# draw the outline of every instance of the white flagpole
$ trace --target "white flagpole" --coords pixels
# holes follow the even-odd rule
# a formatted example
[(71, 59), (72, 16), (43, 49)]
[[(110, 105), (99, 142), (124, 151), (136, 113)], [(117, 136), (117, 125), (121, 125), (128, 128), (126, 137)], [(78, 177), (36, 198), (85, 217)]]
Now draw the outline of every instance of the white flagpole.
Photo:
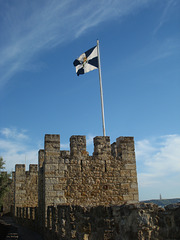
[(98, 62), (99, 78), (100, 87), (101, 101), (101, 106), (102, 116), (103, 132), (103, 136), (106, 136), (105, 127), (104, 113), (104, 109), (103, 96), (102, 82), (101, 73), (100, 57), (99, 42), (99, 40), (97, 40), (97, 46)]

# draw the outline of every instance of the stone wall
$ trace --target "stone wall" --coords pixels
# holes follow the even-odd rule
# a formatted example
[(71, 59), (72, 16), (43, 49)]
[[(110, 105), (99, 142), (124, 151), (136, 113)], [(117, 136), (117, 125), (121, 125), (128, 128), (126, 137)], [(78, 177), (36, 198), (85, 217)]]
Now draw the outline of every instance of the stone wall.
[(21, 164), (16, 165), (14, 177), (15, 181), (14, 189), (15, 215), (17, 214), (17, 207), (38, 207), (38, 215), (40, 224), (42, 229), (47, 225), (47, 210), (49, 206), (65, 205), (96, 206), (102, 205), (106, 206), (113, 205), (119, 205), (127, 202), (132, 203), (138, 202), (138, 191), (134, 141), (134, 137), (118, 137), (115, 143), (110, 144), (110, 137), (94, 137), (94, 151), (91, 157), (86, 149), (86, 137), (78, 135), (70, 137), (70, 151), (60, 151), (60, 135), (52, 134), (46, 134), (44, 141), (44, 149), (39, 150), (38, 165), (38, 170), (36, 165), (31, 164), (29, 171), (25, 171), (25, 165)]
[[(180, 204), (169, 205), (163, 209), (154, 204), (138, 203), (136, 204), (126, 204), (119, 206), (110, 206), (106, 207), (104, 206), (90, 207), (72, 206), (63, 205), (55, 207), (48, 207), (47, 212), (47, 227), (44, 231), (44, 240), (59, 240), (57, 239), (65, 240), (108, 240), (171, 240), (176, 240), (180, 239)], [(37, 231), (37, 218), (33, 218), (35, 214), (27, 219), (28, 214), (23, 214), (28, 210), (18, 208), (19, 213), (17, 219), (19, 223), (26, 224), (28, 222), (31, 227), (35, 227)]]
[(38, 208), (36, 207), (26, 207), (20, 208), (22, 207), (17, 207), (16, 210), (16, 217), (15, 219), (18, 224), (25, 226), (34, 230), (41, 233), (43, 236), (43, 231), (39, 231), (41, 230), (39, 225), (39, 221)]
[(38, 176), (37, 165), (35, 164), (30, 164), (29, 169), (29, 171), (25, 171), (25, 165), (23, 164), (16, 164), (15, 168), (14, 181), (15, 185), (14, 186), (14, 199), (15, 217), (17, 214), (17, 207), (37, 207), (38, 205)]
[[(68, 168), (68, 172), (67, 187), (65, 191), (65, 195), (68, 203), (83, 206), (93, 206), (102, 205), (106, 206), (114, 204), (121, 204), (125, 202), (134, 202), (138, 201), (138, 192), (136, 168), (134, 149), (134, 142), (133, 138), (126, 137), (117, 139), (117, 155), (112, 155), (111, 152), (110, 137), (94, 137), (94, 151), (93, 156), (89, 156), (86, 151), (85, 142), (85, 137), (80, 136), (77, 138), (71, 137), (70, 142), (71, 142), (70, 157)], [(72, 141), (75, 146), (79, 144), (79, 142), (84, 143), (84, 147), (79, 151), (72, 150)]]
[(14, 177), (14, 190), (15, 216), (20, 223), (26, 224), (33, 226), (41, 232), (47, 240), (54, 239), (71, 240), (69, 239), (88, 240), (129, 240), (133, 239), (146, 240), (157, 240), (180, 239), (180, 205), (167, 206), (165, 210), (152, 204), (142, 204), (138, 203), (138, 191), (134, 141), (133, 137), (121, 137), (117, 138), (115, 143), (110, 144), (110, 137), (94, 137), (94, 151), (91, 157), (86, 149), (86, 136), (72, 136), (70, 139), (70, 151), (60, 151), (60, 135), (55, 135), (49, 134), (45, 136), (44, 149), (39, 151), (38, 170), (36, 165), (30, 165), (29, 171), (25, 172), (25, 165), (16, 165)]
[(161, 208), (154, 204), (138, 203), (140, 204), (130, 204), (126, 205), (105, 207), (106, 206), (90, 207), (87, 208), (78, 206), (59, 206), (56, 208), (52, 207), (48, 208), (48, 219), (49, 235), (46, 233), (47, 239), (57, 239), (68, 240), (72, 239), (85, 240), (92, 240), (96, 239), (101, 240), (130, 240), (134, 239), (139, 240), (167, 240), (171, 239), (175, 240), (180, 239), (180, 204), (169, 205), (165, 209)]
[(44, 226), (45, 212), (45, 199), (44, 201), (45, 196), (44, 193), (45, 193), (44, 189), (45, 189), (43, 178), (44, 178), (43, 168), (44, 160), (44, 150), (39, 150), (38, 157), (38, 211), (39, 223), (39, 227), (41, 228), (41, 232)]
[(104, 205), (104, 206), (121, 204), (126, 202), (131, 203), (138, 201), (138, 191), (134, 142), (133, 137), (119, 137), (111, 146), (109, 137), (94, 137), (94, 152), (92, 156), (89, 155), (86, 149), (86, 136), (72, 136), (70, 139), (70, 151), (60, 151), (60, 135), (53, 135), (49, 134), (45, 136), (44, 150), (39, 150), (39, 173), (38, 177), (39, 181), (39, 211), (46, 214), (41, 218), (46, 220), (47, 216), (46, 213), (48, 206), (56, 206), (60, 204), (87, 206), (93, 206)]

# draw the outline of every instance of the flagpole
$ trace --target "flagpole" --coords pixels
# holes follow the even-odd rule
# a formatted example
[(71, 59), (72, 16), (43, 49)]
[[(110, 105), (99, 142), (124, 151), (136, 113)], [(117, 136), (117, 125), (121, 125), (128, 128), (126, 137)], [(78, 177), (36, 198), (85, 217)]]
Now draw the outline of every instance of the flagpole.
[(99, 42), (99, 40), (97, 40), (97, 46), (98, 62), (99, 78), (100, 87), (101, 103), (102, 120), (103, 130), (103, 136), (106, 136), (105, 127), (104, 111), (103, 95), (102, 82), (101, 72), (100, 57)]

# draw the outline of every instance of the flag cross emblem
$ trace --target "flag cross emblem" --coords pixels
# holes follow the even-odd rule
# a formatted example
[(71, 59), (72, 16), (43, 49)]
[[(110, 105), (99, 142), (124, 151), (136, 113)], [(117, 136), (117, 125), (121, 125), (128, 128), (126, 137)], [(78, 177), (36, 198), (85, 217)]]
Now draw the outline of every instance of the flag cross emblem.
[(76, 59), (73, 63), (76, 68), (76, 72), (78, 76), (81, 74), (83, 74), (98, 68), (98, 61), (97, 46), (95, 46), (84, 53), (80, 55), (80, 57)]
[(84, 57), (82, 63), (84, 68), (84, 66), (87, 62), (88, 63), (87, 57)]
[(103, 136), (106, 136), (105, 129), (104, 113), (103, 94), (102, 86), (101, 73), (100, 57), (99, 48), (99, 40), (97, 40), (97, 46), (94, 47), (85, 52), (86, 53), (81, 54), (79, 58), (75, 59), (75, 60), (73, 63), (74, 67), (75, 65), (77, 75), (83, 74), (93, 70), (96, 69), (100, 70), (99, 71), (99, 81), (100, 85), (101, 101), (102, 118), (103, 128)]

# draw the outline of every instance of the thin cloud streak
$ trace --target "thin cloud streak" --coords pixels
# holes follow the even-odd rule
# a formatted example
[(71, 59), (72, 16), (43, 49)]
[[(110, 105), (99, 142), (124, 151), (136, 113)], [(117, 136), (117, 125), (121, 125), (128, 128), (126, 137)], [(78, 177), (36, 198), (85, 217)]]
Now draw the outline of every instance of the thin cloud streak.
[[(71, 0), (65, 1), (56, 1), (58, 0), (51, 1), (47, 0), (42, 2), (41, 1), (35, 2), (31, 4), (27, 1), (14, 5), (6, 3), (1, 8), (5, 10), (0, 14), (1, 26), (2, 31), (0, 35), (7, 36), (2, 38), (0, 45), (1, 56), (0, 65), (0, 77), (1, 75), (0, 89), (11, 78), (18, 72), (29, 68), (28, 63), (41, 51), (50, 49), (55, 47), (66, 41), (70, 41), (81, 36), (85, 31), (91, 27), (95, 27), (104, 21), (110, 20), (116, 17), (123, 17), (147, 5), (151, 0), (143, 0), (137, 1), (131, 0), (111, 1), (113, 0), (99, 2), (95, 1), (87, 2), (81, 4), (81, 8), (77, 8), (76, 1)], [(7, 42), (3, 41), (7, 38)]]
[[(132, 68), (131, 70), (144, 67), (161, 62), (161, 63), (165, 60), (171, 61), (170, 58), (174, 59), (175, 58), (179, 57), (180, 45), (179, 39), (168, 38), (163, 41), (157, 41), (153, 43), (147, 45), (143, 48), (138, 51), (125, 59), (122, 60), (120, 64), (121, 64), (121, 69), (126, 69), (128, 65), (128, 71), (130, 71), (130, 65)], [(116, 66), (116, 68), (119, 68), (119, 62)]]
[(166, 3), (168, 4), (166, 5), (162, 14), (160, 20), (159, 24), (157, 25), (153, 33), (153, 35), (157, 34), (157, 33), (160, 29), (165, 23), (167, 20), (168, 22), (168, 16), (170, 11), (172, 7), (176, 6), (176, 2), (178, 1), (175, 0), (170, 0)]

